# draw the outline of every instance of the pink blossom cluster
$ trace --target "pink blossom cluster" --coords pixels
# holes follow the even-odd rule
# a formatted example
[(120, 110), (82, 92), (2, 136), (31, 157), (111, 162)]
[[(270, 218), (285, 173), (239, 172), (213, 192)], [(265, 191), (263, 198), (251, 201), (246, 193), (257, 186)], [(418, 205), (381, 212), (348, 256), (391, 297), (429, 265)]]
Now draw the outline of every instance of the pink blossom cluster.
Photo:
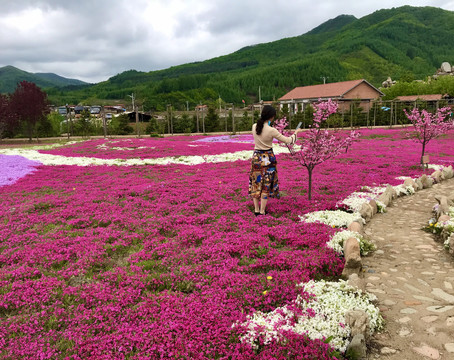
[[(362, 136), (349, 151), (319, 165), (314, 177), (313, 200), (307, 201), (305, 169), (285, 154), (278, 155), (278, 167), (282, 199), (268, 202), (270, 215), (256, 218), (247, 191), (249, 161), (241, 161), (195, 165), (139, 166), (39, 166), (36, 171), (0, 188), (0, 331), (0, 357), (11, 359), (214, 359), (332, 359), (337, 358), (329, 344), (290, 333), (285, 336), (285, 341), (258, 345), (258, 350), (240, 341), (243, 329), (231, 325), (245, 322), (246, 316), (258, 310), (267, 312), (290, 303), (299, 295), (303, 298), (309, 296), (296, 284), (313, 279), (337, 277), (342, 272), (343, 260), (325, 244), (336, 230), (322, 224), (299, 222), (299, 215), (318, 210), (335, 209), (336, 203), (364, 185), (399, 184), (398, 176), (418, 176), (423, 170), (413, 166), (420, 151), (397, 130), (362, 130)], [(435, 163), (448, 164), (454, 161), (453, 131), (431, 142), (427, 149)], [(161, 150), (161, 157), (169, 155), (166, 148), (172, 141), (167, 139), (153, 139), (153, 146)], [(174, 151), (183, 151), (194, 138), (173, 140)], [(142, 147), (143, 139), (128, 139), (129, 146)], [(95, 146), (90, 146), (94, 156), (98, 156)], [(152, 157), (144, 148), (143, 156)], [(75, 147), (67, 152), (74, 155)]]
[[(295, 158), (298, 161), (307, 169), (309, 178), (308, 193), (309, 200), (311, 199), (312, 187), (312, 179), (313, 169), (318, 165), (326, 161), (339, 155), (342, 151), (346, 151), (355, 139), (359, 137), (359, 133), (355, 131), (351, 131), (348, 133), (342, 133), (342, 136), (335, 136), (331, 130), (321, 128), (321, 124), (327, 120), (329, 116), (335, 113), (338, 108), (338, 104), (330, 99), (326, 101), (320, 101), (314, 104), (315, 111), (313, 115), (313, 125), (298, 139), (302, 144), (300, 150), (296, 151), (294, 145), (288, 145), (289, 150)], [(276, 122), (276, 128), (281, 131), (285, 131), (287, 123), (285, 118)]]
[(414, 131), (408, 133), (408, 137), (413, 140), (422, 144), (421, 159), (421, 165), (423, 161), (422, 157), (424, 156), (426, 146), (432, 139), (436, 138), (454, 128), (454, 120), (451, 115), (452, 109), (448, 107), (437, 109), (436, 113), (431, 113), (426, 110), (420, 110), (417, 108), (413, 108), (411, 112), (409, 113), (404, 109), (406, 115), (413, 125)]

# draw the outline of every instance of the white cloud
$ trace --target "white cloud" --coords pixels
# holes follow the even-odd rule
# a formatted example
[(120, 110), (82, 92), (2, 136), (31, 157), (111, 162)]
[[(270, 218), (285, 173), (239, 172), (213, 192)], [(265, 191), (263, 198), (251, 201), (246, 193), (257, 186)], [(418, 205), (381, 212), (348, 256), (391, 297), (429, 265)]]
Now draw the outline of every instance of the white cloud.
[(388, 8), (406, 5), (439, 7), (454, 11), (454, 1), (399, 1), (384, 0), (380, 2), (364, 2), (327, 0), (315, 2), (307, 0), (292, 2), (285, 0), (248, 0), (240, 2), (228, 0), (96, 0), (63, 1), (59, 0), (20, 0), (16, 1), (0, 1), (0, 49), (0, 66), (11, 65), (30, 72), (54, 72), (62, 76), (93, 82), (99, 82), (125, 70), (151, 71), (189, 62), (204, 60), (233, 52), (245, 46), (303, 34), (327, 20), (342, 14), (349, 14), (361, 17), (382, 8)]

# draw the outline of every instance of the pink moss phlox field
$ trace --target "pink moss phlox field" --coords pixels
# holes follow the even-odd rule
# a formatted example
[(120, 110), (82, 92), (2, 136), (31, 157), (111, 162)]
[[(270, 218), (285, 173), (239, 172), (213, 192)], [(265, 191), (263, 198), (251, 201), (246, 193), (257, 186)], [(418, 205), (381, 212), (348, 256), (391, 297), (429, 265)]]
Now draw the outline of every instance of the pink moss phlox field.
[(179, 136), (162, 138), (120, 139), (110, 140), (100, 139), (90, 140), (74, 144), (66, 147), (47, 150), (40, 150), (41, 153), (77, 157), (93, 157), (107, 159), (120, 159), (174, 157), (184, 156), (205, 155), (216, 155), (224, 153), (246, 150), (250, 150), (251, 146), (250, 141), (251, 136), (245, 135), (237, 135), (229, 138), (229, 136), (210, 137), (196, 136)]
[[(139, 166), (38, 166), (35, 171), (14, 183), (0, 187), (1, 208), (0, 239), (0, 357), (14, 359), (284, 359), (334, 359), (332, 349), (325, 343), (291, 333), (285, 334), (286, 341), (259, 345), (257, 351), (239, 341), (244, 329), (234, 323), (242, 324), (256, 310), (267, 312), (290, 303), (299, 295), (308, 297), (296, 284), (313, 279), (337, 277), (342, 273), (343, 260), (325, 244), (337, 230), (321, 224), (299, 222), (299, 215), (318, 210), (335, 209), (336, 203), (364, 185), (401, 184), (395, 176), (420, 176), (418, 145), (402, 137), (401, 130), (363, 130), (361, 138), (347, 152), (318, 166), (312, 201), (306, 200), (307, 172), (287, 154), (277, 155), (282, 199), (268, 202), (271, 215), (255, 218), (251, 201), (247, 196), (249, 161), (241, 161), (195, 165)], [(453, 131), (431, 142), (427, 149), (433, 163), (449, 165), (454, 162)], [(169, 139), (153, 139), (164, 157)], [(173, 141), (188, 149), (194, 137)], [(128, 139), (130, 146), (142, 146), (142, 139)], [(144, 148), (143, 157), (151, 157)], [(233, 147), (244, 144), (225, 144)]]

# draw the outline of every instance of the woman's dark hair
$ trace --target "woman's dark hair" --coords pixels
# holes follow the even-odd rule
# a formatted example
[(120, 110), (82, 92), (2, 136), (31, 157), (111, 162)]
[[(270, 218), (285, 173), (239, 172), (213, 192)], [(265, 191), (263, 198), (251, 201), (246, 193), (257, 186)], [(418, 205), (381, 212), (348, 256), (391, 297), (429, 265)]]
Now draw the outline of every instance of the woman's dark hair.
[(261, 115), (257, 122), (256, 129), (256, 135), (260, 135), (263, 129), (264, 125), (265, 122), (275, 117), (276, 116), (276, 112), (275, 108), (269, 105), (265, 105), (262, 110)]

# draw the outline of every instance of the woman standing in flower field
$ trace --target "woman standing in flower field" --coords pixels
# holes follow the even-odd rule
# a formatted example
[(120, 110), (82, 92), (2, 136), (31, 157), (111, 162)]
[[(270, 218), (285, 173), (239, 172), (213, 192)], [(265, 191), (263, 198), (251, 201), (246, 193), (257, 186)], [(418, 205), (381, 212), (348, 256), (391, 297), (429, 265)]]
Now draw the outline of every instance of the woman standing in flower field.
[(280, 198), (277, 171), (276, 167), (277, 163), (273, 150), (273, 139), (275, 138), (281, 142), (288, 144), (294, 144), (297, 138), (297, 134), (302, 130), (297, 129), (292, 136), (288, 137), (281, 134), (278, 130), (271, 126), (271, 122), (275, 119), (276, 111), (272, 106), (266, 105), (263, 109), (261, 115), (256, 124), (252, 125), (252, 131), (254, 139), (254, 151), (251, 163), (251, 168), (249, 178), (249, 195), (253, 198), (254, 206), (254, 212), (256, 216), (265, 214), (266, 206), (269, 198)]

